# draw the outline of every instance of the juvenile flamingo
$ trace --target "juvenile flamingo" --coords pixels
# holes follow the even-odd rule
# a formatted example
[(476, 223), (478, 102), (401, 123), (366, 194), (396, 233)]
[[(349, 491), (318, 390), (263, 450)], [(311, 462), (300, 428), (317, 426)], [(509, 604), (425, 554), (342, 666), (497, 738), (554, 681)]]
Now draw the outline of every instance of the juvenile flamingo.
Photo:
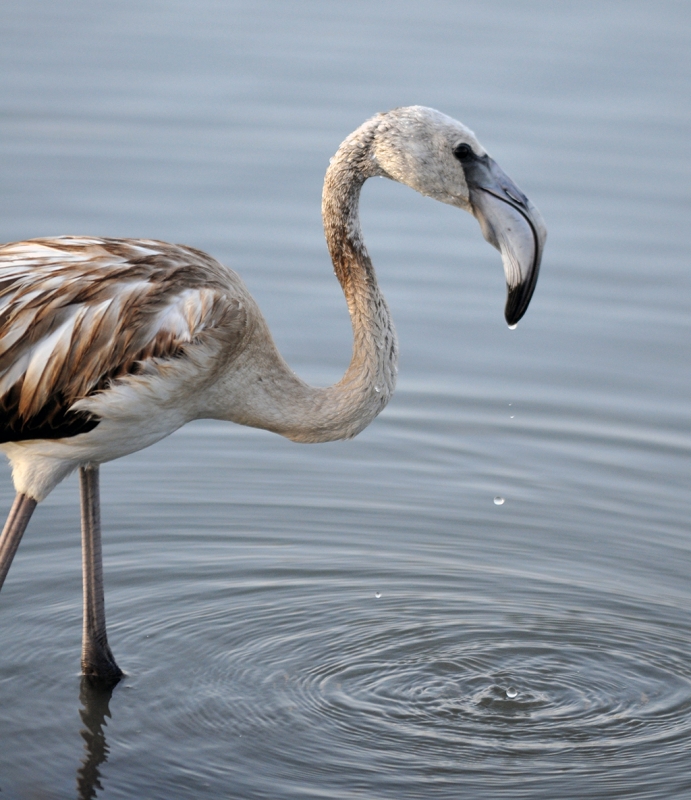
[(435, 110), (414, 105), (377, 115), (363, 124), (342, 143), (326, 172), (322, 210), (327, 245), (349, 308), (354, 338), (352, 361), (340, 382), (326, 388), (311, 387), (294, 374), (278, 352), (262, 314), (237, 274), (206, 254), (189, 247), (150, 240), (74, 237), (29, 240), (0, 246), (0, 447), (10, 460), (16, 497), (0, 539), (0, 588), (34, 509), (65, 476), (80, 469), (84, 594), (82, 673), (115, 683), (122, 675), (107, 642), (103, 589), (99, 501), (99, 465), (151, 445), (193, 419), (212, 418), (270, 430), (298, 442), (320, 442), (351, 438), (364, 429), (388, 403), (396, 383), (397, 343), (394, 328), (362, 238), (358, 212), (360, 189), (367, 178), (380, 176), (399, 181), (426, 195), (470, 212), (478, 219), (485, 239), (501, 251), (508, 291), (504, 318), (514, 326), (526, 311), (536, 284), (546, 231), (538, 211), (485, 151), (469, 128)]

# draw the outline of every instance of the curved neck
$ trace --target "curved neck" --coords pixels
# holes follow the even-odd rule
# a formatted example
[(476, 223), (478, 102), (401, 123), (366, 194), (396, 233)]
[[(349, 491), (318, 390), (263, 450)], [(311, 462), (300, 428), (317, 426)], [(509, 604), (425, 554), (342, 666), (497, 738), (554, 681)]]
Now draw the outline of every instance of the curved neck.
[(374, 268), (363, 241), (359, 218), (359, 201), (361, 189), (367, 178), (380, 174), (371, 152), (372, 143), (378, 121), (377, 117), (358, 129), (342, 144), (327, 170), (323, 189), (322, 214), (326, 239), (336, 275), (342, 287), (350, 314), (354, 340), (351, 362), (342, 380), (328, 391), (345, 396), (353, 401), (353, 416), (362, 415), (362, 423), (357, 432), (365, 427), (387, 404), (395, 389), (398, 354), (397, 338), (388, 307), (378, 285)]
[(242, 424), (268, 429), (300, 442), (328, 441), (353, 437), (367, 426), (387, 404), (395, 388), (398, 350), (396, 336), (387, 305), (378, 287), (375, 272), (363, 242), (359, 220), (359, 195), (366, 178), (380, 173), (371, 154), (371, 146), (378, 122), (376, 118), (361, 126), (343, 143), (332, 160), (325, 178), (322, 208), (325, 235), (336, 275), (342, 287), (348, 305), (354, 336), (353, 353), (349, 367), (340, 382), (326, 388), (311, 387), (295, 376), (277, 352), (263, 321), (257, 332), (256, 347), (249, 346), (244, 371), (248, 372), (268, 369), (270, 378), (259, 385), (253, 381), (253, 391), (240, 398), (234, 390), (234, 407), (231, 419)]

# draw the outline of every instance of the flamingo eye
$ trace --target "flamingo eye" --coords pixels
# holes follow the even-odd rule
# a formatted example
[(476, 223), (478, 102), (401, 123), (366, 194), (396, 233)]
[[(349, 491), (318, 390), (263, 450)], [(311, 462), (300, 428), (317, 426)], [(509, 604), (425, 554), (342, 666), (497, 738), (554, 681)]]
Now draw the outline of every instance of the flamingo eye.
[(454, 148), (453, 152), (455, 157), (461, 161), (466, 160), (474, 156), (474, 153), (470, 145), (466, 143), (461, 143)]

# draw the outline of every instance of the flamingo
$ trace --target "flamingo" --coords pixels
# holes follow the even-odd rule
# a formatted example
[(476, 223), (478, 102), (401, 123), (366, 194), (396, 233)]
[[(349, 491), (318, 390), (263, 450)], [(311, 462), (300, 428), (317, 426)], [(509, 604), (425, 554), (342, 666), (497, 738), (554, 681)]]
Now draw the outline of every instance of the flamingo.
[(369, 177), (381, 176), (406, 184), (422, 194), (472, 213), (478, 220), (486, 240), (501, 252), (507, 285), (506, 322), (513, 327), (525, 313), (536, 284), (546, 232), (540, 213), (463, 124), (433, 109), (413, 105), (373, 116), (345, 139), (330, 162), (324, 181), (322, 212), (327, 245), (349, 309), (354, 339), (352, 359), (341, 381), (327, 388), (313, 388), (296, 376), (278, 352), (263, 315), (238, 275), (201, 250), (153, 240), (65, 236), (12, 243), (0, 246), (0, 447), (10, 461), (16, 496), (0, 539), (0, 589), (35, 507), (71, 472), (79, 470), (82, 529), (84, 612), (81, 664), (84, 675), (115, 684), (122, 675), (107, 641), (104, 601), (99, 500), (99, 465), (154, 444), (193, 419), (212, 418), (273, 431), (296, 442), (310, 443), (352, 438), (369, 425), (390, 400), (396, 383), (398, 346), (394, 327), (362, 238), (358, 209), (361, 187)]

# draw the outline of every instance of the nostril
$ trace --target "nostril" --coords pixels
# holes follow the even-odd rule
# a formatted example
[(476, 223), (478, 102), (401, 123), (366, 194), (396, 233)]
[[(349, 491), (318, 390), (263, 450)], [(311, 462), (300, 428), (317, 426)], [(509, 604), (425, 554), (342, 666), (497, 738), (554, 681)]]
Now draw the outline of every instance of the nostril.
[(519, 194), (510, 186), (502, 186), (505, 193), (513, 200), (517, 203), (524, 206), (526, 205), (527, 198)]

